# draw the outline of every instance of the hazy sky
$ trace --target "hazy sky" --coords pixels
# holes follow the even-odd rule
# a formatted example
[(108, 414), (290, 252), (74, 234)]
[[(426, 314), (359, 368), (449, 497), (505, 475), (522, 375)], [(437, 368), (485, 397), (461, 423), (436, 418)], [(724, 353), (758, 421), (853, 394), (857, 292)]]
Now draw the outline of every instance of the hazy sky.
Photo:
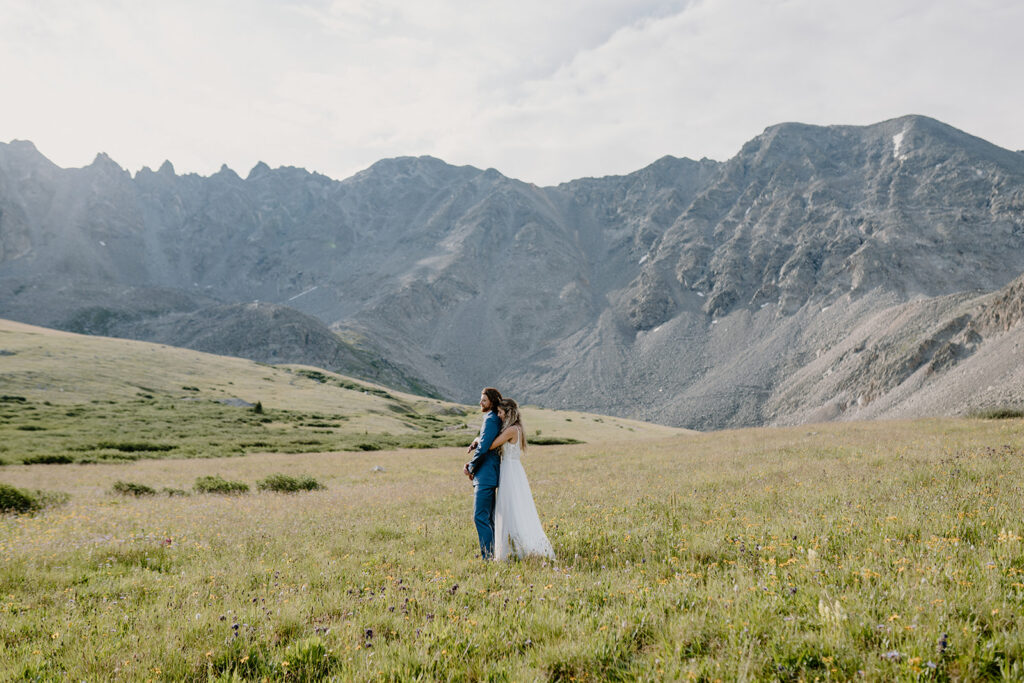
[(1024, 1), (1005, 0), (431, 0), (0, 0), (0, 141), (28, 139), (59, 166), (86, 166), (100, 150), (131, 171), (170, 159), (179, 172), (214, 173), (224, 162), (244, 176), (259, 159), (273, 166), (296, 165), (342, 179), (384, 157), (429, 154), (455, 164), (469, 164), (540, 184), (633, 171), (664, 155), (727, 159), (766, 127), (779, 122), (866, 124), (911, 113), (930, 115), (1007, 148), (1024, 149), (1024, 40)]

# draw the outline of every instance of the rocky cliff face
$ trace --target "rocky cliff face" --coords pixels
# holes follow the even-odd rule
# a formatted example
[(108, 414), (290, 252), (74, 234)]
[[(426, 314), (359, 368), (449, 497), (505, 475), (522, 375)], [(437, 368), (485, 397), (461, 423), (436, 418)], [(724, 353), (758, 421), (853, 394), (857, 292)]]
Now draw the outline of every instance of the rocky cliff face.
[[(529, 402), (588, 409), (702, 428), (891, 413), (910, 399), (894, 399), (923, 366), (937, 379), (979, 353), (989, 340), (1017, 329), (1019, 292), (982, 314), (971, 307), (1024, 272), (1024, 155), (998, 148), (926, 117), (906, 117), (866, 127), (773, 126), (725, 163), (666, 158), (628, 176), (585, 179), (541, 189), (493, 171), (451, 166), (432, 158), (387, 159), (342, 182), (298, 169), (257, 166), (243, 179), (227, 168), (209, 178), (176, 174), (170, 164), (131, 176), (102, 154), (86, 169), (59, 170), (27, 143), (0, 144), (0, 316), (57, 327), (142, 338), (265, 360), (304, 362), (470, 401), (482, 385), (496, 384)], [(321, 323), (362, 344), (354, 349), (324, 334)], [(286, 323), (285, 306), (305, 314)], [(815, 373), (827, 360), (830, 380)]]
[[(866, 128), (838, 127), (821, 128), (794, 124), (777, 125), (743, 147), (739, 155), (725, 164), (720, 175), (665, 232), (634, 287), (640, 306), (648, 300), (649, 281), (657, 281), (681, 299), (695, 292), (704, 295), (701, 309), (717, 317), (742, 307), (777, 305), (784, 314), (792, 314), (811, 300), (827, 302), (847, 293), (858, 296), (882, 287), (908, 297), (999, 287), (1024, 269), (1024, 226), (1020, 217), (1024, 206), (1024, 158), (929, 119), (908, 116)], [(676, 309), (662, 305), (662, 316), (641, 316), (645, 328), (669, 319)]]

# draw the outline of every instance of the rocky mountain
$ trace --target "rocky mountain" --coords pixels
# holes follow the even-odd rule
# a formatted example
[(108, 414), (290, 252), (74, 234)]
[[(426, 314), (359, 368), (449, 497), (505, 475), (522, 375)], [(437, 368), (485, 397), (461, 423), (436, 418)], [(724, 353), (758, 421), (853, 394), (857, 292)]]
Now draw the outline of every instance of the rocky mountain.
[[(956, 401), (924, 400), (931, 388), (988, 357), (987, 349), (1017, 334), (1021, 293), (1012, 283), (1024, 270), (1024, 154), (1002, 149), (931, 119), (914, 115), (865, 127), (786, 124), (770, 127), (726, 163), (666, 157), (628, 176), (581, 179), (546, 189), (507, 178), (496, 171), (453, 166), (429, 157), (388, 159), (342, 182), (300, 169), (257, 166), (243, 179), (226, 167), (213, 176), (177, 175), (170, 163), (131, 176), (103, 154), (83, 169), (59, 169), (25, 141), (0, 146), (0, 316), (65, 329), (138, 338), (275, 362), (304, 362), (458, 400), (473, 401), (481, 385), (495, 384), (531, 403), (603, 412), (697, 428), (969, 410), (986, 403), (987, 385)], [(1024, 401), (1005, 372), (991, 401)]]

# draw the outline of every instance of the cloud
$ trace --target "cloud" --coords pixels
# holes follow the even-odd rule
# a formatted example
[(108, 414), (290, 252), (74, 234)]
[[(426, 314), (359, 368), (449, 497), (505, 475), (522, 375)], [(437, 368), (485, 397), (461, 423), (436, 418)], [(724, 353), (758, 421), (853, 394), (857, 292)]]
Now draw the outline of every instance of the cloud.
[[(496, 134), (503, 128), (519, 130), (514, 139), (544, 140), (551, 167), (562, 166), (565, 179), (604, 166), (622, 173), (665, 153), (726, 159), (766, 126), (783, 121), (866, 124), (909, 113), (925, 113), (971, 129), (985, 128), (998, 144), (1022, 144), (1013, 113), (1023, 102), (1008, 90), (1021, 52), (1011, 33), (1024, 22), (1024, 10), (1010, 3), (990, 3), (967, 11), (953, 2), (875, 2), (765, 1), (720, 0), (700, 3), (675, 14), (625, 27), (604, 43), (579, 55), (552, 77), (532, 83), (530, 95), (515, 105), (490, 111), (489, 132), (498, 140), (510, 138)], [(988, 103), (1010, 99), (1017, 105), (993, 107)], [(584, 167), (561, 159), (584, 159)]]
[(178, 169), (210, 173), (225, 162), (243, 173), (257, 161), (301, 166), (343, 178), (385, 156), (432, 154), (452, 163), (471, 163), (545, 185), (581, 176), (631, 172), (664, 154), (725, 159), (765, 127), (783, 121), (864, 124), (909, 113), (928, 114), (1004, 146), (1024, 148), (1018, 117), (1024, 97), (1015, 86), (1022, 52), (1014, 30), (1024, 24), (1024, 6), (1014, 0), (980, 0), (968, 6), (955, 0), (866, 0), (856, 3), (822, 0), (526, 0), (514, 4), (489, 1), (305, 0), (208, 3), (200, 2), (5, 0), (5, 20), (0, 26), (0, 80), (6, 100), (0, 111), (0, 139), (29, 138), (61, 165), (82, 165), (101, 149), (132, 170), (170, 158)]

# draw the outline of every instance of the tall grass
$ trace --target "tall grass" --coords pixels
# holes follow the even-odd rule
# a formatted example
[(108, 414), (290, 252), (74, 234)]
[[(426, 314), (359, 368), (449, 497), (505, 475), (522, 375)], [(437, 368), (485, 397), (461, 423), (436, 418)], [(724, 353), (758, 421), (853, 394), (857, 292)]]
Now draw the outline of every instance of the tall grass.
[(965, 420), (833, 425), (769, 430), (743, 430), (658, 441), (611, 442), (533, 448), (523, 461), (558, 562), (485, 563), (475, 557), (471, 487), (461, 475), (462, 450), (262, 455), (216, 461), (217, 468), (231, 480), (256, 481), (277, 473), (305, 472), (328, 486), (299, 496), (272, 495), (115, 498), (106, 492), (118, 478), (156, 486), (185, 486), (211, 463), (193, 460), (138, 461), (100, 468), (72, 465), (3, 468), (2, 477), (16, 485), (69, 490), (72, 503), (28, 517), (0, 518), (0, 668), (14, 678), (109, 680), (309, 679), (368, 680), (974, 680), (1024, 677), (1024, 433), (1018, 423)]

